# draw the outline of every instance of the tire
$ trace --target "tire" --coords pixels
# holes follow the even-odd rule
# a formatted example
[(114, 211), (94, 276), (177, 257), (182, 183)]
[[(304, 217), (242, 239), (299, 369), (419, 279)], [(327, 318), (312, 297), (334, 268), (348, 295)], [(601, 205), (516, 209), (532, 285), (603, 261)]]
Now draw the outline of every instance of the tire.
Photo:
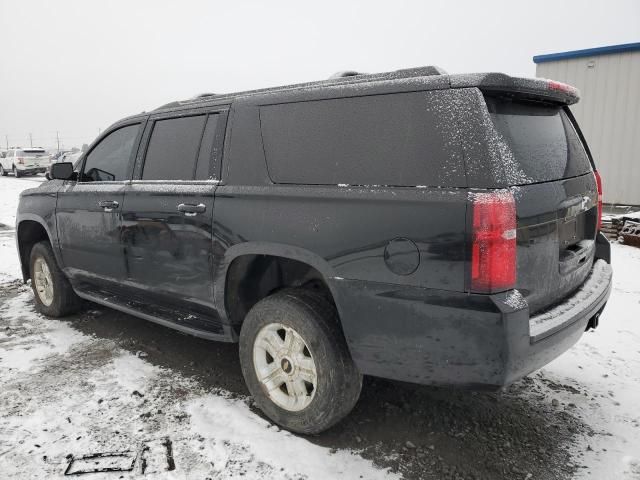
[[(276, 293), (258, 302), (247, 314), (241, 329), (239, 343), (240, 361), (245, 382), (257, 405), (267, 417), (285, 429), (302, 434), (317, 434), (338, 423), (353, 409), (359, 397), (362, 385), (362, 378), (349, 354), (334, 305), (324, 297), (312, 291), (300, 289), (288, 289)], [(275, 355), (267, 354), (269, 347), (261, 348), (267, 345), (276, 344)], [(259, 379), (258, 369), (269, 374), (262, 374), (269, 387)], [(291, 340), (298, 348), (287, 349), (286, 344)], [(289, 388), (298, 393), (304, 388), (301, 395), (288, 395)], [(286, 397), (295, 397), (295, 403), (285, 405), (291, 399)], [(314, 367), (316, 374), (311, 376), (307, 373), (314, 370), (310, 366)], [(301, 385), (300, 378), (305, 371), (305, 379)], [(310, 378), (315, 380), (315, 384), (305, 381)], [(273, 336), (275, 331), (282, 344)], [(269, 342), (262, 341), (268, 337)]]
[(20, 178), (22, 175), (22, 174), (14, 165), (13, 168), (13, 173), (16, 178)]
[[(34, 293), (36, 309), (44, 315), (52, 317), (62, 317), (78, 311), (81, 305), (81, 300), (75, 293), (68, 280), (58, 265), (49, 242), (43, 241), (33, 245), (30, 256), (30, 265), (31, 285)], [(45, 288), (43, 293), (43, 285), (51, 286), (51, 291)], [(42, 280), (48, 278), (47, 282)]]
[(8, 173), (0, 163), (0, 175), (3, 176), (7, 176), (8, 174)]

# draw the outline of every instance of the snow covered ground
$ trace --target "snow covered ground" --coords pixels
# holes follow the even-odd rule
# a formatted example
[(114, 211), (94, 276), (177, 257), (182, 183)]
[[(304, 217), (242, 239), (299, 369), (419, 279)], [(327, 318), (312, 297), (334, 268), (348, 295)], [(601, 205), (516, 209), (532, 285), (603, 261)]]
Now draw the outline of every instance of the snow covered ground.
[(19, 277), (20, 269), (14, 241), (15, 219), (19, 193), (23, 190), (37, 187), (44, 179), (44, 177), (22, 177), (18, 179), (11, 177), (0, 177), (0, 282)]
[[(312, 479), (343, 478), (387, 478), (386, 472), (374, 468), (371, 463), (347, 451), (331, 452), (269, 425), (266, 421), (251, 413), (242, 399), (233, 399), (224, 392), (203, 392), (195, 383), (172, 372), (151, 365), (144, 360), (117, 348), (112, 342), (83, 335), (62, 322), (47, 320), (34, 313), (29, 290), (21, 292), (2, 306), (2, 331), (0, 335), (0, 365), (3, 389), (0, 393), (0, 466), (3, 478), (51, 478), (60, 476), (66, 469), (71, 455), (78, 457), (98, 452), (125, 452), (129, 463), (138, 455), (145, 459), (144, 476), (166, 478), (202, 478), (293, 479), (302, 477)], [(126, 478), (143, 474), (143, 461), (138, 461), (134, 470)], [(181, 467), (169, 472), (172, 464)], [(113, 478), (111, 474), (104, 473), (105, 478)]]
[(613, 244), (614, 289), (597, 330), (586, 333), (576, 346), (541, 370), (536, 377), (574, 388), (564, 388), (557, 391), (547, 386), (548, 396), (565, 403), (593, 429), (593, 436), (587, 436), (575, 450), (576, 455), (583, 454), (582, 463), (587, 466), (579, 477), (598, 479), (640, 479), (640, 249), (623, 245)]
[[(69, 474), (98, 464), (133, 468), (130, 472), (91, 474), (86, 478), (164, 478), (271, 479), (396, 478), (400, 475), (377, 467), (354, 450), (323, 447), (274, 427), (250, 410), (247, 399), (220, 389), (206, 389), (193, 379), (171, 369), (158, 367), (145, 359), (120, 348), (113, 340), (75, 330), (68, 322), (47, 319), (34, 312), (31, 291), (17, 281), (19, 274), (13, 229), (19, 190), (36, 186), (38, 181), (0, 177), (0, 224), (0, 256), (0, 470), (2, 478), (58, 478), (69, 467)], [(539, 372), (517, 389), (516, 396), (534, 405), (551, 405), (581, 421), (586, 427), (579, 432), (570, 453), (578, 467), (576, 479), (640, 479), (640, 249), (613, 244), (614, 290), (598, 330), (587, 333), (575, 347)], [(85, 454), (110, 453), (107, 457), (82, 459)], [(504, 478), (537, 478), (525, 473)], [(547, 441), (550, 446), (557, 440), (550, 436)]]

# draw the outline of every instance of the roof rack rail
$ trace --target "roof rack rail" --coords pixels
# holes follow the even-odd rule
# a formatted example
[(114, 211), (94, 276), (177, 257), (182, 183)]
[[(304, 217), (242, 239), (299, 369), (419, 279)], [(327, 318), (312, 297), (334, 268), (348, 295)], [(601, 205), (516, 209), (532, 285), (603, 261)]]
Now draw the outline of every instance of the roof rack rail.
[(166, 104), (164, 104), (154, 109), (154, 111), (159, 110), (161, 110), (167, 108), (176, 107), (182, 104), (181, 103), (180, 101), (173, 101)]
[(365, 74), (363, 72), (359, 72), (352, 70), (346, 70), (344, 71), (339, 71), (330, 76), (329, 79), (335, 79), (349, 77)]
[(196, 101), (205, 98), (216, 96), (218, 94), (214, 93), (207, 92), (205, 93), (198, 94), (186, 100), (180, 101), (173, 101), (156, 108), (154, 111), (163, 109), (168, 108), (176, 107), (186, 103)]
[[(446, 75), (446, 71), (440, 67), (431, 65), (433, 66), (426, 66), (403, 69), (385, 73), (387, 74), (373, 74), (373, 76), (390, 75), (393, 77), (398, 78), (421, 76)], [(369, 74), (352, 70), (346, 70), (337, 72), (329, 77), (329, 79), (338, 79), (348, 77), (352, 77), (360, 75), (369, 75)]]
[(397, 70), (392, 73), (398, 74), (404, 76), (423, 76), (442, 75), (446, 75), (449, 73), (442, 68), (434, 65), (426, 66)]
[[(207, 101), (213, 97), (216, 97), (212, 100), (224, 100), (244, 95), (249, 95), (274, 92), (297, 88), (308, 88), (312, 86), (316, 86), (331, 85), (337, 83), (357, 83), (371, 81), (376, 81), (397, 80), (416, 77), (446, 75), (448, 74), (445, 70), (437, 66), (424, 66), (397, 70), (392, 72), (371, 73), (360, 72), (352, 70), (339, 71), (332, 75), (329, 79), (292, 85), (287, 85), (233, 93), (218, 94), (214, 93), (202, 93), (190, 98), (186, 100), (175, 101), (162, 105), (153, 111), (182, 106), (188, 106), (203, 101)], [(353, 79), (342, 82), (339, 80), (351, 78)]]
[(196, 100), (198, 99), (218, 95), (215, 93), (206, 92), (204, 93), (198, 94), (188, 100)]

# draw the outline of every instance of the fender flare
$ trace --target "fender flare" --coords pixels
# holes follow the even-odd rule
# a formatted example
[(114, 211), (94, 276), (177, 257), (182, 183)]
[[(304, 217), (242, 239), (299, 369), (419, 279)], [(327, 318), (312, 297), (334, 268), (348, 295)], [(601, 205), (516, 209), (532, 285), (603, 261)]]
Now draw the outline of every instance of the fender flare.
[(32, 221), (42, 226), (46, 233), (51, 244), (55, 259), (60, 267), (61, 269), (63, 267), (62, 258), (60, 254), (57, 242), (57, 236), (53, 235), (46, 221), (41, 217), (37, 215), (29, 213), (22, 213), (18, 215), (16, 222), (16, 229), (15, 233), (16, 245), (18, 251), (23, 278), (23, 281), (26, 282), (30, 273), (25, 270), (22, 260), (23, 256), (23, 253), (19, 239), (19, 232), (21, 224), (26, 221)]
[(221, 261), (216, 263), (216, 267), (214, 277), (214, 303), (224, 323), (230, 323), (227, 313), (225, 301), (227, 276), (229, 267), (236, 258), (246, 255), (268, 255), (286, 258), (304, 263), (316, 269), (322, 276), (335, 299), (335, 293), (329, 280), (335, 276), (335, 272), (333, 268), (324, 258), (315, 253), (303, 248), (281, 243), (249, 242), (244, 242), (233, 246), (227, 249)]

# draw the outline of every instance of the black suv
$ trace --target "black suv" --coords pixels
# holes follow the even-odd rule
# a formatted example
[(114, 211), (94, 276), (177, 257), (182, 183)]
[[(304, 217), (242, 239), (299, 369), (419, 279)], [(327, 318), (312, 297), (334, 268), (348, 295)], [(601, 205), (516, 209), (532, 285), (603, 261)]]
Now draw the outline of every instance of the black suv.
[(419, 383), (500, 388), (541, 367), (573, 345), (586, 329), (595, 327), (611, 290), (610, 246), (599, 230), (602, 197), (599, 178), (583, 136), (567, 106), (579, 100), (575, 88), (548, 80), (515, 78), (502, 74), (448, 75), (432, 66), (379, 74), (353, 74), (318, 82), (224, 95), (204, 95), (121, 120), (107, 130), (93, 143), (75, 171), (70, 163), (52, 164), (52, 180), (22, 194), (17, 219), (19, 253), (25, 281), (31, 278), (38, 311), (56, 318), (73, 312), (84, 298), (203, 338), (239, 343), (240, 360), (248, 388), (265, 414), (283, 427), (301, 433), (319, 433), (347, 415), (359, 397), (363, 374)]

